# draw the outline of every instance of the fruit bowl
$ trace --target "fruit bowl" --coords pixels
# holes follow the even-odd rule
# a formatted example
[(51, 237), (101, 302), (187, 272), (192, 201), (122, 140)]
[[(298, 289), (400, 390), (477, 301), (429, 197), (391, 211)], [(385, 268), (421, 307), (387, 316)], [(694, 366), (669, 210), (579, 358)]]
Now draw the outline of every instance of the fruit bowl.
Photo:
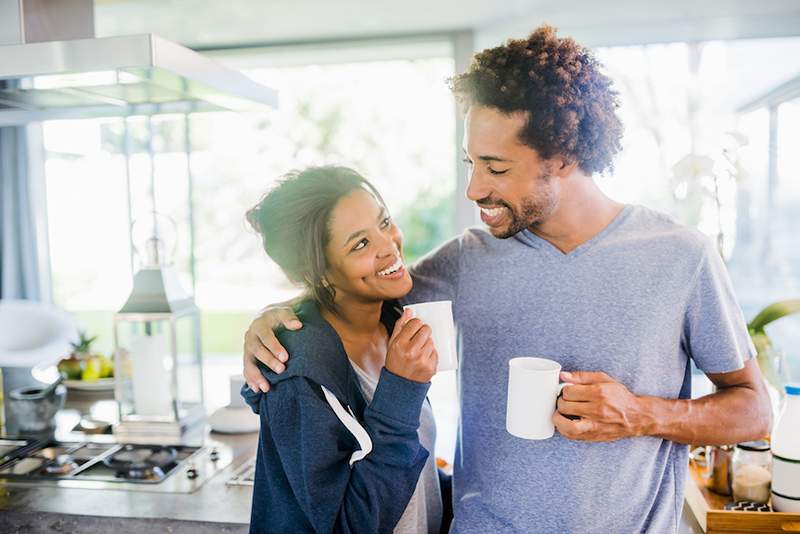
[(92, 381), (84, 380), (66, 379), (62, 382), (67, 388), (82, 391), (110, 391), (114, 389), (115, 384), (115, 380), (112, 376), (111, 378), (102, 378)]

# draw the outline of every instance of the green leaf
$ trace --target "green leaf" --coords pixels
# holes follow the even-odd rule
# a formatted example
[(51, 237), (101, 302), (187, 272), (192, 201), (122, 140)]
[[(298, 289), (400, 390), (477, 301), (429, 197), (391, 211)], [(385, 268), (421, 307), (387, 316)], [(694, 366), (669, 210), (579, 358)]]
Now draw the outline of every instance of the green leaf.
[(751, 334), (764, 334), (764, 328), (772, 322), (788, 315), (800, 312), (800, 299), (793, 299), (791, 300), (779, 301), (769, 305), (756, 315), (756, 316), (748, 325), (748, 329)]

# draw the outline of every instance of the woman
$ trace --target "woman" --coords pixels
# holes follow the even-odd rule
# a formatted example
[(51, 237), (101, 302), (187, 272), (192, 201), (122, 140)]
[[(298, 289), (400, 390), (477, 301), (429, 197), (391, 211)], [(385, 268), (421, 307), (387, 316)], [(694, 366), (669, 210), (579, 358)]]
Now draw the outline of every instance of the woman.
[(413, 283), (402, 262), (402, 237), (375, 188), (355, 171), (340, 167), (318, 167), (288, 174), (246, 216), (261, 237), (265, 250), (292, 281), (306, 288), (307, 296), (297, 308), (304, 329), (279, 333), (278, 339), (293, 354), (281, 375), (262, 368), (272, 387), (268, 394), (255, 393), (245, 386), (241, 394), (262, 419), (251, 518), (250, 532), (377, 532), (438, 533), (442, 522), (442, 501), (434, 458), (435, 426), (431, 409), (425, 398), (438, 358), (428, 327), (397, 307), (396, 300), (409, 292)]

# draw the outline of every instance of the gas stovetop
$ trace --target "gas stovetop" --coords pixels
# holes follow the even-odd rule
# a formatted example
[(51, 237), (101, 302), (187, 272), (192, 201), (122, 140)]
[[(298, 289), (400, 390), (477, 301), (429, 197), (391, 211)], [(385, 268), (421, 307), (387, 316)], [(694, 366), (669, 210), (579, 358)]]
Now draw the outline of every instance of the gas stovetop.
[(0, 438), (0, 478), (12, 483), (55, 485), (59, 487), (65, 487), (167, 492), (172, 493), (191, 493), (232, 462), (232, 455), (229, 447), (217, 442), (207, 443), (203, 446), (135, 444), (125, 443), (99, 443), (83, 441), (67, 442), (52, 440), (12, 440)]

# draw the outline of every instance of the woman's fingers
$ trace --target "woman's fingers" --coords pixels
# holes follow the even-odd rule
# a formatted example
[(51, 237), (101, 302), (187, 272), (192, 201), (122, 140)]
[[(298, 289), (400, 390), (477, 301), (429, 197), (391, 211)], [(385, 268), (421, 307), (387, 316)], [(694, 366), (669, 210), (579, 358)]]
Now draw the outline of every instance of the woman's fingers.
[(434, 372), (438, 366), (438, 353), (436, 350), (432, 337), (429, 337), (423, 346), (421, 350), (421, 356), (424, 361), (428, 362), (429, 366)]
[(397, 337), (396, 342), (406, 346), (410, 345), (412, 337), (425, 325), (420, 319), (411, 317), (405, 324), (403, 324)]
[(413, 353), (421, 353), (424, 345), (429, 341), (431, 341), (431, 329), (427, 324), (422, 323), (419, 329), (416, 330), (410, 341), (411, 344), (409, 350)]
[(413, 316), (412, 310), (408, 309), (404, 309), (402, 315), (398, 319), (395, 324), (391, 335), (389, 339), (389, 343), (398, 338), (403, 329), (405, 325)]

